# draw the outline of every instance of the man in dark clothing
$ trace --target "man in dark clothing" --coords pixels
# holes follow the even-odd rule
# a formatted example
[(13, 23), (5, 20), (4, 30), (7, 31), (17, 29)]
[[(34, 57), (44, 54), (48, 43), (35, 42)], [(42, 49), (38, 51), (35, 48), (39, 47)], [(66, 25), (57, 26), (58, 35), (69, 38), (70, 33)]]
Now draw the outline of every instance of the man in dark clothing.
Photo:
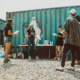
[(61, 63), (61, 67), (56, 68), (56, 70), (64, 71), (65, 61), (66, 55), (69, 49), (70, 50), (71, 48), (72, 57), (72, 61), (71, 66), (66, 68), (66, 69), (70, 70), (74, 70), (75, 58), (75, 50), (79, 45), (80, 47), (80, 38), (79, 40), (80, 36), (79, 38), (80, 30), (79, 23), (75, 17), (76, 11), (77, 10), (73, 9), (69, 11), (70, 17), (66, 19), (64, 26), (66, 34), (65, 32), (65, 42), (63, 51), (63, 55)]
[[(75, 64), (80, 64), (80, 48), (79, 50), (80, 47), (77, 47), (76, 52), (76, 59)], [(77, 19), (79, 23), (79, 28), (80, 26), (80, 16), (78, 15), (77, 14), (76, 19)]]

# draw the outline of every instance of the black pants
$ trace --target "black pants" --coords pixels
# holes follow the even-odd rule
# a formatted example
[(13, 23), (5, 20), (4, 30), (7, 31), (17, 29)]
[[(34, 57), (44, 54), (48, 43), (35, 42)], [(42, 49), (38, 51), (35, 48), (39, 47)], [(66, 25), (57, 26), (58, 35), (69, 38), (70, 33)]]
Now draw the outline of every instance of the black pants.
[(76, 46), (75, 52), (77, 53), (75, 53), (76, 55), (77, 60), (80, 60), (80, 51), (79, 46)]
[(78, 54), (78, 51), (76, 49), (77, 49), (78, 46), (68, 44), (64, 44), (63, 55), (61, 63), (61, 66), (64, 67), (65, 63), (66, 55), (69, 49), (71, 49), (72, 57), (72, 61), (71, 66), (74, 66), (75, 62), (75, 50), (77, 51)]

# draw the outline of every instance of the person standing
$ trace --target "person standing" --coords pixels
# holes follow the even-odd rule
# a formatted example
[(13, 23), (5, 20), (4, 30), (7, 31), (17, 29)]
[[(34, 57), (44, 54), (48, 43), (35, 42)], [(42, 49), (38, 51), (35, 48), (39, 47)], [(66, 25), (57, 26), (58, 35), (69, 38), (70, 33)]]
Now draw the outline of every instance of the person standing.
[[(79, 50), (80, 46), (77, 46), (75, 51), (76, 53), (76, 57), (75, 64), (80, 64), (80, 48)], [(79, 28), (80, 26), (80, 16), (78, 15), (76, 15), (76, 19), (77, 19), (79, 23)]]
[(61, 67), (57, 67), (56, 70), (63, 71), (64, 71), (65, 61), (66, 55), (69, 49), (71, 49), (72, 57), (72, 62), (70, 67), (66, 67), (66, 69), (70, 70), (74, 70), (75, 60), (75, 48), (78, 46), (80, 46), (80, 39), (79, 41), (80, 35), (79, 37), (80, 31), (79, 22), (77, 21), (75, 17), (76, 13), (76, 10), (74, 9), (72, 9), (69, 11), (70, 17), (66, 19), (64, 26), (66, 34), (65, 35), (65, 42), (63, 51), (63, 55), (61, 63)]
[(58, 46), (59, 48), (59, 56), (58, 60), (60, 60), (61, 58), (62, 49), (63, 43), (63, 38), (65, 37), (65, 33), (64, 30), (61, 29), (61, 25), (60, 25), (57, 27), (59, 31), (57, 36), (58, 36), (56, 43), (56, 55), (54, 59), (55, 60), (57, 60)]
[(8, 59), (8, 55), (12, 42), (12, 35), (17, 35), (13, 33), (12, 32), (12, 26), (11, 26), (13, 22), (11, 19), (8, 19), (6, 24), (6, 28), (5, 26), (3, 33), (5, 46), (5, 55), (3, 63), (6, 64), (6, 63), (10, 63), (10, 59)]
[(35, 55), (37, 60), (39, 60), (38, 56), (37, 56), (35, 43), (35, 36), (36, 38), (35, 33), (34, 26), (32, 25), (30, 25), (27, 31), (26, 36), (28, 39), (27, 43), (28, 41), (28, 60), (31, 60), (31, 43), (34, 50)]

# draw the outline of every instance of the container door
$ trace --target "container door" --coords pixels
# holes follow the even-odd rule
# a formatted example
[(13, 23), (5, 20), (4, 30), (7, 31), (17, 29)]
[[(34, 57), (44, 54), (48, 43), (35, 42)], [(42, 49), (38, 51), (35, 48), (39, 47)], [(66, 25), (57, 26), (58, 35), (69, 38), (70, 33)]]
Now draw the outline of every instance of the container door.
[(0, 30), (0, 45), (3, 45), (3, 31)]

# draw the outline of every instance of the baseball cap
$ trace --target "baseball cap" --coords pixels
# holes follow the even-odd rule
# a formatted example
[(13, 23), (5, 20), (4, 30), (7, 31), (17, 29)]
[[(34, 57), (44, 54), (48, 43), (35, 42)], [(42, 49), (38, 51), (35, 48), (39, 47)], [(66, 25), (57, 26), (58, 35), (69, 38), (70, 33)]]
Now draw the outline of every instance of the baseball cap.
[(76, 14), (76, 10), (74, 9), (72, 9), (67, 13)]
[(11, 20), (13, 19), (8, 19), (7, 22), (15, 22)]

